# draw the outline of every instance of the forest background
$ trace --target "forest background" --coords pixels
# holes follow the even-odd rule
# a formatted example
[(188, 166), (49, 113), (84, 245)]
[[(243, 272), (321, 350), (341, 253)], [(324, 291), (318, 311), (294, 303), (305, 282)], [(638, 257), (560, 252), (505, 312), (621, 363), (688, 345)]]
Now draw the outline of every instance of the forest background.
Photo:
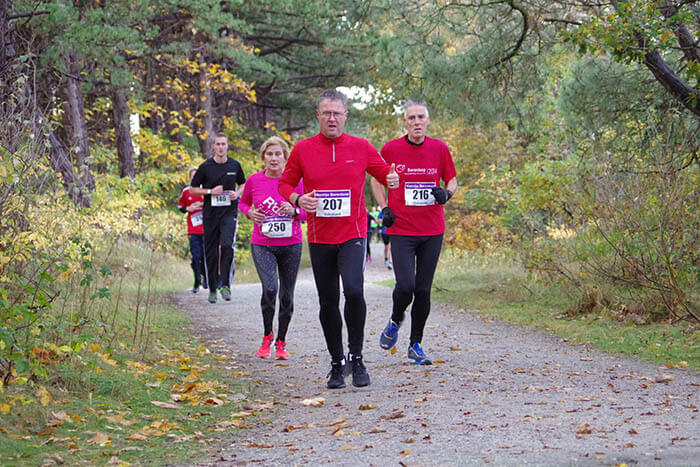
[[(13, 437), (20, 440), (34, 416), (58, 421), (47, 408), (60, 400), (116, 395), (118, 367), (126, 368), (137, 380), (145, 374), (160, 384), (166, 379), (155, 363), (184, 365), (183, 347), (159, 334), (165, 328), (177, 329), (183, 318), (160, 319), (168, 306), (162, 283), (180, 284), (187, 253), (182, 216), (175, 208), (188, 168), (201, 164), (217, 132), (224, 132), (248, 176), (263, 167), (255, 150), (266, 137), (277, 133), (292, 143), (317, 132), (313, 105), (320, 89), (341, 86), (363, 89), (350, 111), (348, 133), (368, 138), (377, 147), (402, 134), (400, 104), (408, 97), (428, 100), (432, 123), (428, 133), (446, 141), (452, 150), (461, 189), (447, 207), (446, 253), (453, 277), (467, 264), (500, 269), (496, 282), (509, 283), (541, 308), (526, 318), (592, 322), (603, 328), (602, 343), (615, 328), (638, 335), (640, 348), (653, 348), (649, 358), (668, 359), (661, 351), (671, 339), (683, 343), (676, 365), (700, 368), (700, 167), (699, 150), (700, 1), (418, 1), (216, 0), (131, 1), (0, 0), (0, 394), (0, 414), (16, 415)], [(249, 262), (250, 223), (242, 219), (237, 241), (237, 263)], [(459, 291), (444, 291), (446, 298), (459, 301)], [(199, 404), (216, 389), (204, 386)], [(194, 343), (193, 354), (208, 353)], [(196, 381), (202, 370), (186, 373)]]

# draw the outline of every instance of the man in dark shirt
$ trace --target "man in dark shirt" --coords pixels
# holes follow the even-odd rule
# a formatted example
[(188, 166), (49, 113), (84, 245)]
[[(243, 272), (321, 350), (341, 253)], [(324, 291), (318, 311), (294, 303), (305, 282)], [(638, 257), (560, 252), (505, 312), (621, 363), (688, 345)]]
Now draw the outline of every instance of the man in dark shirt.
[(227, 156), (228, 145), (226, 135), (220, 134), (214, 138), (214, 155), (199, 166), (191, 182), (191, 194), (204, 196), (203, 218), (205, 261), (210, 303), (217, 303), (217, 284), (221, 285), (221, 295), (224, 300), (231, 301), (230, 283), (233, 264), (233, 244), (235, 236), (237, 217), (238, 199), (245, 182), (245, 175), (239, 162)]

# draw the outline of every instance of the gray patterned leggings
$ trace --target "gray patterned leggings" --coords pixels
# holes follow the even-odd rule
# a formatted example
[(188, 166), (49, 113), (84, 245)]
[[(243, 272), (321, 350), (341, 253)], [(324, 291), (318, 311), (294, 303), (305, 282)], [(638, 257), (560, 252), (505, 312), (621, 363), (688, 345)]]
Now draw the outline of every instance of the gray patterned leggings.
[(279, 290), (279, 307), (277, 340), (286, 341), (286, 334), (293, 312), (294, 290), (301, 257), (302, 244), (297, 244), (285, 246), (269, 246), (252, 244), (251, 248), (253, 260), (262, 285), (261, 309), (263, 317), (264, 335), (269, 335), (273, 330), (273, 321), (276, 305), (276, 298)]

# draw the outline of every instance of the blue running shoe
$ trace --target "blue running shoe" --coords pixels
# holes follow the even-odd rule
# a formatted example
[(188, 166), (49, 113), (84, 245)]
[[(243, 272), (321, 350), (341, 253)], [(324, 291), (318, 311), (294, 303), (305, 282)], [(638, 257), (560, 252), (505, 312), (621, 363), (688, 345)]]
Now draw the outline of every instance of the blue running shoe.
[(379, 344), (381, 348), (386, 349), (391, 349), (396, 343), (398, 339), (398, 332), (400, 325), (391, 320), (389, 322), (380, 336)]
[(432, 365), (432, 362), (424, 353), (420, 343), (416, 343), (411, 346), (409, 346), (408, 351), (408, 358), (412, 360), (415, 364), (424, 365)]

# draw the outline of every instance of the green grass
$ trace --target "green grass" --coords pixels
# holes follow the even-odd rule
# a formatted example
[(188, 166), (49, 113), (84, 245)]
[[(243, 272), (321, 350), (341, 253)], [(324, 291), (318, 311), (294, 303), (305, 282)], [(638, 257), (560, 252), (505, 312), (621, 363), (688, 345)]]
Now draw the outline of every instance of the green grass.
[[(606, 352), (627, 355), (668, 366), (675, 365), (700, 370), (700, 326), (684, 323), (672, 324), (658, 323), (639, 325), (619, 321), (609, 311), (603, 310), (569, 317), (566, 312), (574, 307), (578, 299), (577, 293), (561, 285), (544, 285), (529, 279), (525, 271), (507, 257), (487, 258), (477, 255), (456, 257), (446, 250), (441, 259), (434, 282), (433, 299), (448, 302), (466, 311), (545, 331), (578, 343), (584, 343)], [(391, 286), (394, 281), (384, 281)]]
[[(96, 264), (108, 264), (113, 273), (93, 287), (110, 286), (112, 298), (91, 300), (81, 305), (82, 289), (66, 280), (62, 301), (57, 301), (46, 319), (54, 336), (37, 345), (76, 343), (79, 335), (84, 336), (85, 346), (48, 354), (41, 364), (46, 376), (34, 377), (25, 382), (13, 381), (0, 391), (0, 459), (11, 465), (41, 465), (52, 456), (68, 465), (106, 465), (113, 457), (134, 465), (187, 463), (220, 442), (220, 434), (245, 428), (245, 418), (232, 418), (232, 413), (240, 411), (251, 391), (250, 383), (240, 377), (244, 375), (226, 368), (230, 363), (230, 356), (211, 352), (190, 336), (191, 320), (170, 304), (170, 293), (188, 288), (191, 273), (188, 262), (145, 249), (141, 244), (120, 244), (119, 256), (95, 257)], [(177, 408), (158, 408), (153, 402), (172, 402), (171, 394), (190, 398), (177, 403)], [(75, 315), (84, 318), (80, 328), (75, 329)], [(140, 322), (135, 319), (137, 304), (140, 311)], [(177, 387), (189, 389), (178, 393)]]

